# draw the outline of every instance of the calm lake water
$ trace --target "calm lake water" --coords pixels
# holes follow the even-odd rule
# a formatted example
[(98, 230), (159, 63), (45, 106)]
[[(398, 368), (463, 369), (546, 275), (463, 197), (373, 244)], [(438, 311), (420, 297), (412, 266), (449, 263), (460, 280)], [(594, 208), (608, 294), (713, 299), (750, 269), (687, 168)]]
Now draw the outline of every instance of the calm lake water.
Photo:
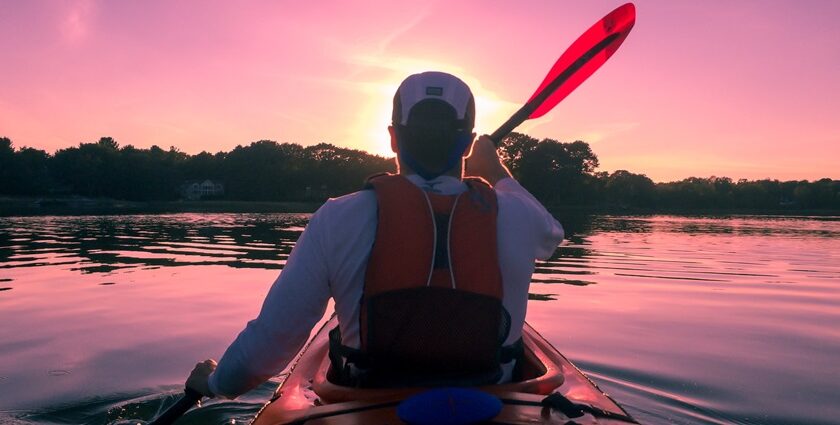
[[(563, 218), (571, 237), (549, 261), (538, 263), (527, 320), (641, 422), (647, 423), (840, 424), (840, 217), (583, 217)], [(0, 424), (131, 424), (146, 422), (176, 397), (194, 363), (209, 356), (217, 359), (247, 321), (256, 315), (266, 293), (307, 221), (308, 214), (182, 214), (124, 216), (0, 218)], [(235, 401), (211, 401), (186, 416), (184, 423), (245, 423), (272, 394), (276, 380)]]

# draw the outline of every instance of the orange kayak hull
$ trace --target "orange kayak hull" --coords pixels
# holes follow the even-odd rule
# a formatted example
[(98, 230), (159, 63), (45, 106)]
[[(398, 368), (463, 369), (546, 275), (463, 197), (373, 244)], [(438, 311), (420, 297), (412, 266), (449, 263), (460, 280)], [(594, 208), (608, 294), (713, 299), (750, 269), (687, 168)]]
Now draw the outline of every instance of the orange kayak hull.
[[(328, 331), (338, 324), (334, 316), (316, 334), (301, 354), (285, 380), (278, 388), (273, 398), (258, 414), (253, 425), (303, 424), (308, 425), (343, 424), (403, 424), (397, 416), (397, 405), (403, 400), (427, 388), (389, 388), (377, 389), (344, 387), (330, 382), (326, 375), (330, 367)], [(565, 424), (571, 419), (559, 410), (543, 403), (549, 394), (558, 393), (577, 405), (584, 406), (584, 415), (573, 419), (577, 423), (619, 424), (636, 423), (620, 406), (602, 391), (527, 323), (522, 331), (525, 353), (522, 381), (477, 388), (497, 397), (503, 401), (503, 409), (492, 423), (509, 424)]]

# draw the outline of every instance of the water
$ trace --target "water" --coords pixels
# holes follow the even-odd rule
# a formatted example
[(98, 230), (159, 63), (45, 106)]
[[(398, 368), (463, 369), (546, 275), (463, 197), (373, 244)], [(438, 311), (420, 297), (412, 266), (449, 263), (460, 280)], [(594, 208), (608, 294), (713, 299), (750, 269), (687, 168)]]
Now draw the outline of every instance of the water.
[[(564, 217), (571, 237), (548, 261), (539, 263), (527, 320), (636, 417), (646, 423), (829, 424), (840, 420), (840, 217), (616, 217)], [(143, 423), (174, 401), (195, 361), (210, 357), (218, 358), (246, 321), (256, 315), (264, 296), (309, 217), (305, 214), (182, 214), (125, 216), (0, 218), (0, 423), (99, 424)], [(235, 401), (213, 401), (187, 415), (185, 423), (246, 423), (271, 394), (280, 377)]]

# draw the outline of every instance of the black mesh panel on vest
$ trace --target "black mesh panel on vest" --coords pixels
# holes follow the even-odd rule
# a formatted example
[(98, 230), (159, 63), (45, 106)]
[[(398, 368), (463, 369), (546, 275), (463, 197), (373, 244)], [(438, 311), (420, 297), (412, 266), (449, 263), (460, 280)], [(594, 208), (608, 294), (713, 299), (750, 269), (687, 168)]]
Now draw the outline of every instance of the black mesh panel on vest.
[(372, 367), (366, 379), (368, 386), (413, 385), (482, 385), (496, 382), (501, 377), (500, 360), (500, 348), (509, 332), (510, 319), (498, 298), (448, 288), (422, 287), (389, 292), (372, 297), (368, 301), (368, 337), (366, 354)]
[(449, 260), (448, 237), (450, 214), (441, 214), (435, 213), (434, 218), (437, 239), (436, 242), (436, 247), (434, 261), (434, 269), (444, 269), (449, 268)]

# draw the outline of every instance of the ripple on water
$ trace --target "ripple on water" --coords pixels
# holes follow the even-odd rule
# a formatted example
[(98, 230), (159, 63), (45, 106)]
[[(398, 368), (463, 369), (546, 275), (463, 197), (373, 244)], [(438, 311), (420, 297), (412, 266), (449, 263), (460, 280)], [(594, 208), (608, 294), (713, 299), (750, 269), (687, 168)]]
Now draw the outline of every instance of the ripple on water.
[[(840, 219), (732, 217), (599, 217), (588, 218), (582, 233), (568, 235), (573, 243), (559, 247), (548, 261), (538, 263), (529, 299), (529, 321), (643, 423), (837, 423), (840, 373), (835, 364), (840, 355), (840, 243)], [(195, 360), (220, 353), (255, 312), (304, 227), (308, 215), (178, 214), (163, 216), (56, 217), (0, 219), (0, 281), (15, 283), (0, 285), (4, 306), (0, 311), (0, 394), (27, 374), (18, 370), (32, 370), (32, 383), (50, 382), (37, 389), (16, 384), (14, 390), (22, 400), (62, 398), (59, 407), (44, 404), (13, 419), (25, 423), (94, 423), (125, 424), (148, 420), (176, 399), (184, 375)], [(128, 341), (136, 358), (148, 360), (156, 369), (169, 368), (146, 383), (122, 382), (133, 391), (116, 394), (103, 390), (98, 397), (77, 399), (73, 390), (97, 388), (91, 371), (79, 359), (94, 358)], [(184, 418), (187, 424), (248, 420), (270, 395), (272, 386), (236, 402), (212, 402)], [(109, 377), (126, 368), (96, 363)], [(61, 368), (44, 371), (44, 357)]]

